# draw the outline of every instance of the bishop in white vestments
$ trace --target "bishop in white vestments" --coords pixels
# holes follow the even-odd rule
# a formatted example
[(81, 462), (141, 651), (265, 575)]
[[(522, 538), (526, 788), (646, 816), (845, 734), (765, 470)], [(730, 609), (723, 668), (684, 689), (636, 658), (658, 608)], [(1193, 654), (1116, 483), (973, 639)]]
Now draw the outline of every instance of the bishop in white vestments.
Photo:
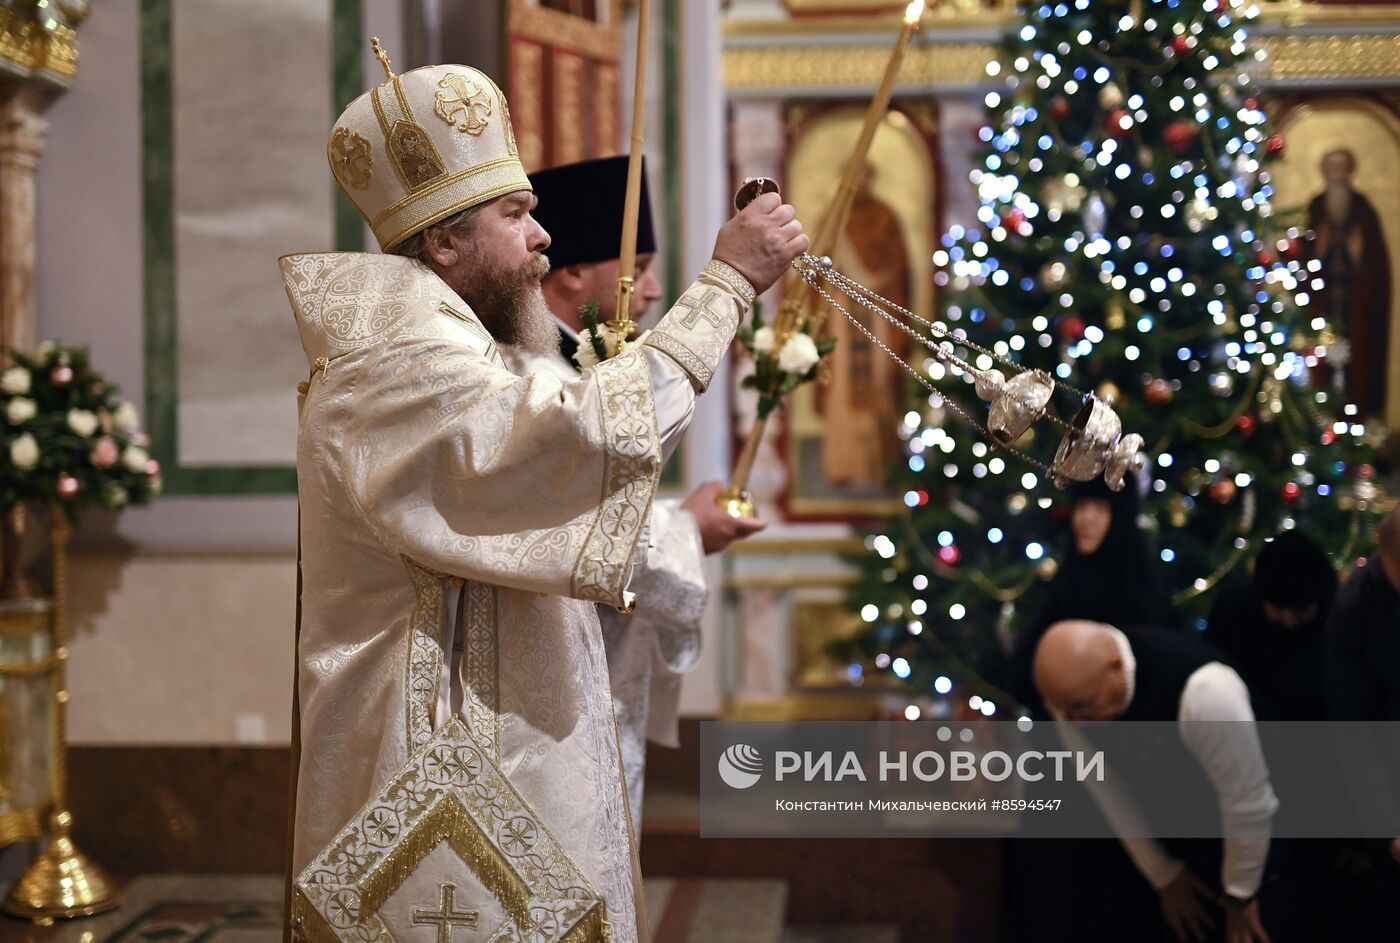
[(595, 605), (629, 606), (629, 583), (649, 544), (646, 531), (661, 464), (689, 418), (756, 292), (768, 288), (807, 245), (791, 209), (772, 196), (754, 203), (720, 229), (711, 263), (641, 345), (568, 382), (544, 373), (519, 378), (505, 367), (497, 343), (541, 348), (553, 333), (539, 288), (548, 236), (530, 215), (535, 200), (517, 155), (506, 100), (488, 76), (470, 67), (446, 64), (391, 77), (349, 105), (332, 130), (327, 151), (336, 180), (367, 220), (385, 254), (331, 253), (285, 256), (279, 263), (311, 370), (301, 398), (298, 448), (301, 554), (297, 676), (299, 735), (291, 880), (291, 930), (309, 941), (430, 941), (465, 932), (484, 940), (639, 941), (648, 937)]
[[(640, 834), (647, 741), (678, 747), (678, 720), (682, 678), (693, 668), (701, 655), (701, 622), (709, 596), (703, 557), (767, 526), (763, 521), (730, 517), (715, 501), (723, 486), (716, 482), (702, 485), (686, 498), (659, 498), (653, 504), (645, 564), (637, 568), (631, 585), (638, 596), (634, 612), (626, 613), (611, 607), (599, 608), (634, 833)], [(600, 323), (614, 316), (628, 163), (626, 155), (566, 164), (529, 175), (540, 204), (534, 216), (550, 232), (550, 272), (543, 281), (544, 295), (561, 337), (559, 347), (534, 353), (511, 345), (501, 349), (509, 367), (522, 376), (548, 371), (566, 382), (579, 376), (581, 365), (598, 362), (591, 345), (579, 335), (585, 330), (579, 306), (593, 303)], [(645, 324), (648, 307), (662, 296), (652, 265), (657, 243), (644, 165), (640, 192), (632, 316)]]

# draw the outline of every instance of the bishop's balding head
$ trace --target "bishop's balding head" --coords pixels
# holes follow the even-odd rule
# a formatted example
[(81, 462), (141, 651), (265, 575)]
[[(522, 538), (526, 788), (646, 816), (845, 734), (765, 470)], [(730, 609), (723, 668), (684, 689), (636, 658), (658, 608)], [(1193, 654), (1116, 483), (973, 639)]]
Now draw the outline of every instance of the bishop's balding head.
[(1034, 662), (1034, 680), (1041, 697), (1047, 705), (1073, 721), (1103, 721), (1115, 719), (1126, 710), (1128, 701), (1126, 672), (1122, 655), (1111, 627), (1100, 623), (1079, 620), (1057, 622), (1047, 630), (1037, 647)]

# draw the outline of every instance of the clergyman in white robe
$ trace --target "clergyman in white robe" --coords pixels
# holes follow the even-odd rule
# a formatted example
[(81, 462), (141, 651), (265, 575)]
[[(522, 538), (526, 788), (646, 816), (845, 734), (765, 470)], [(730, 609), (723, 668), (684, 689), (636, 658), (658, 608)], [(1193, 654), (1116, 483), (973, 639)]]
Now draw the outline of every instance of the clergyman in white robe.
[(424, 264), (397, 256), (332, 252), (284, 257), (280, 264), (311, 372), (300, 410), (298, 453), (302, 583), (298, 679), (301, 741), (293, 856), (293, 928), (310, 941), (420, 938), (437, 918), (464, 928), (529, 927), (535, 940), (648, 940), (597, 608), (627, 606), (633, 573), (644, 561), (659, 471), (753, 300), (752, 286), (728, 265), (713, 261), (640, 346), (567, 381), (550, 371), (515, 376), (475, 314)]

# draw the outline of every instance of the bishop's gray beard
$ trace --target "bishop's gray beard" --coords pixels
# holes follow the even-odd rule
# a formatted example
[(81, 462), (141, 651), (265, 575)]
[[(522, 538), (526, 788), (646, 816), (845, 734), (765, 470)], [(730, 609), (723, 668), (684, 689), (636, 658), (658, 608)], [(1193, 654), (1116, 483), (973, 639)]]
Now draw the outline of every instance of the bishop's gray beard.
[[(498, 343), (530, 353), (545, 354), (559, 351), (560, 336), (555, 322), (546, 302), (539, 282), (549, 271), (549, 260), (541, 255), (536, 256), (515, 270), (502, 266), (482, 265), (471, 284), (458, 292)], [(477, 257), (485, 257), (487, 253), (479, 253)]]

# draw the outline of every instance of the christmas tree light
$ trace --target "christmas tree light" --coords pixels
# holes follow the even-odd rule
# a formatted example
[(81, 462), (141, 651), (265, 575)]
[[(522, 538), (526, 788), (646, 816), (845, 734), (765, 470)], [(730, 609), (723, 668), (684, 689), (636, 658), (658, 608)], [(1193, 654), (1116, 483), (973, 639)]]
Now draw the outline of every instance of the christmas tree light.
[[(979, 202), (974, 225), (950, 225), (932, 259), (955, 354), (967, 360), (971, 343), (1117, 401), (1125, 426), (1146, 435), (1153, 461), (1141, 474), (1144, 526), (1155, 541), (1182, 612), (1199, 622), (1213, 590), (1267, 535), (1302, 525), (1343, 564), (1366, 552), (1379, 495), (1372, 462), (1382, 429), (1345, 410), (1340, 393), (1312, 386), (1333, 357), (1328, 321), (1308, 306), (1321, 273), (1301, 230), (1273, 208), (1268, 162), (1287, 147), (1271, 127), (1247, 73), (1261, 58), (1249, 48), (1246, 28), (1258, 9), (1242, 2), (1155, 0), (1125, 4), (1076, 0), (1028, 7), (986, 73), (1004, 84), (984, 96), (988, 122), (978, 130), (982, 162), (969, 176)], [(1011, 465), (948, 421), (932, 395), (916, 392), (899, 429), (908, 454), (895, 473), (905, 510), (873, 536), (852, 601), (866, 628), (842, 650), (858, 684), (869, 669), (890, 670), (918, 697), (1010, 705), (1001, 690), (1009, 645), (1039, 605), (1066, 530), (1062, 501), (1050, 483)], [(939, 390), (966, 397), (966, 377), (931, 360), (923, 369)]]

